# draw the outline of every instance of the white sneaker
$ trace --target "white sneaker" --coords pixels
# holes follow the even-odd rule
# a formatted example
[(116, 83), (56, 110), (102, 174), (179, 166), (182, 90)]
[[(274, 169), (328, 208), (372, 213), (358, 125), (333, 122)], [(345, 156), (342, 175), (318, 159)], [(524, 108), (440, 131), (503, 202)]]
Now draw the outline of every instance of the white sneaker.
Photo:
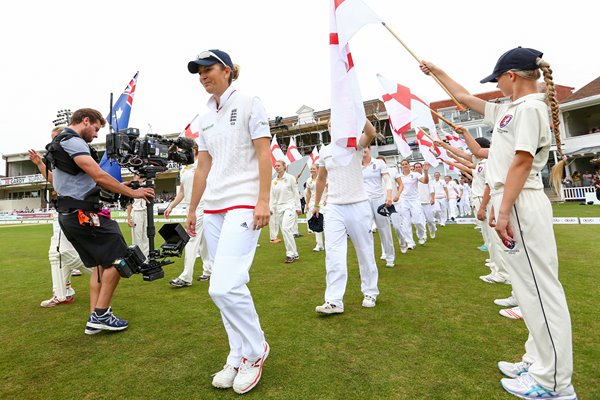
[(418, 241), (419, 245), (424, 245), (426, 241), (424, 240), (426, 239), (419, 239)]
[(365, 295), (362, 304), (362, 306), (367, 308), (371, 308), (375, 307), (376, 303), (376, 299), (373, 297), (369, 295)]
[(499, 361), (497, 365), (501, 373), (502, 373), (506, 376), (511, 378), (515, 378), (527, 372), (531, 364), (524, 361), (516, 363), (512, 363), (503, 361)]
[(430, 232), (430, 239), (435, 239), (436, 237), (436, 232)]
[(489, 283), (505, 283), (506, 280), (500, 276), (492, 273), (491, 274), (478, 277), (483, 281)]
[(484, 261), (487, 263), (491, 263), (493, 261), (489, 258), (488, 258)]
[(502, 299), (495, 299), (494, 302), (496, 305), (506, 307), (513, 307), (518, 306), (518, 303), (516, 299), (512, 296), (510, 296), (510, 297)]
[(393, 268), (395, 266), (394, 261), (387, 261), (386, 263), (386, 267), (389, 268)]
[(400, 248), (400, 250), (402, 254), (406, 254), (408, 249), (408, 246), (406, 245), (401, 245)]
[(325, 304), (315, 307), (315, 311), (320, 314), (340, 314), (344, 312), (344, 311), (343, 307), (339, 307), (335, 305), (328, 302), (323, 303)]
[(213, 375), (212, 385), (217, 388), (223, 389), (227, 389), (233, 387), (234, 380), (238, 373), (239, 368), (234, 367), (226, 363), (221, 371), (218, 372)]
[(525, 373), (513, 379), (505, 378), (501, 380), (501, 385), (506, 391), (515, 396), (524, 399), (541, 399), (564, 400), (577, 400), (577, 396), (572, 385), (559, 392), (552, 391), (543, 387), (532, 377), (527, 373)]
[(499, 310), (499, 314), (502, 316), (512, 319), (521, 319), (523, 318), (522, 313), (519, 306), (511, 308)]
[(410, 244), (407, 248), (409, 249), (407, 250), (413, 250), (417, 247), (416, 246), (415, 244), (411, 245)]
[(245, 394), (256, 386), (261, 378), (264, 362), (268, 357), (270, 350), (269, 344), (265, 342), (264, 347), (264, 352), (262, 356), (256, 359), (252, 360), (245, 358), (243, 358), (238, 372), (234, 379), (233, 386), (234, 391), (239, 394)]
[(317, 246), (311, 250), (314, 252), (317, 252), (324, 251), (324, 248), (320, 246)]
[(486, 262), (485, 265), (487, 267), (491, 269), (491, 268), (495, 266), (495, 263), (491, 262)]
[(388, 256), (384, 253), (383, 252), (380, 258), (381, 260), (385, 260), (387, 257)]

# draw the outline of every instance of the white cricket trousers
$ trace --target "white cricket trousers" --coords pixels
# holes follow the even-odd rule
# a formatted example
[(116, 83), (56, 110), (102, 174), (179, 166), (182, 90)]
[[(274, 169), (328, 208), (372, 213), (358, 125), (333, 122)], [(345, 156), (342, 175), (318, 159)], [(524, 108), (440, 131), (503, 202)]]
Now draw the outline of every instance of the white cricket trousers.
[(458, 214), (457, 215), (458, 210), (457, 205), (457, 200), (455, 197), (454, 199), (450, 198), (448, 201), (448, 212), (447, 210), (448, 215), (448, 219), (456, 219)]
[(379, 234), (383, 252), (385, 254), (386, 262), (391, 262), (392, 264), (395, 260), (395, 252), (390, 218), (383, 216), (377, 212), (379, 206), (385, 203), (385, 196), (369, 199), (370, 206), (375, 223)]
[[(558, 277), (558, 259), (553, 227), (551, 203), (542, 190), (522, 190), (510, 214), (510, 225), (513, 229), (515, 244), (503, 244), (503, 250), (511, 278), (513, 290), (522, 312), (525, 323), (529, 331), (529, 337), (525, 345), (526, 353), (522, 360), (533, 363), (529, 368), (529, 374), (540, 384), (546, 388), (555, 391), (563, 390), (570, 384), (573, 369), (571, 323), (569, 312), (564, 291)], [(502, 200), (502, 193), (497, 193), (492, 196), (496, 217)]]
[[(487, 220), (487, 212), (486, 214), (486, 220), (480, 222), (476, 217), (475, 220), (476, 225), (480, 227), (480, 230), (483, 238), (484, 244), (489, 250), (490, 246), (489, 237), (489, 226)], [(473, 199), (473, 204), (475, 215), (475, 217), (481, 205), (482, 197), (475, 196)]]
[(468, 216), (472, 214), (471, 203), (469, 196), (465, 195), (463, 195), (460, 200), (459, 203), (459, 214), (464, 217)]
[(415, 226), (418, 239), (426, 239), (425, 217), (419, 201), (418, 199), (410, 200), (412, 199), (401, 199), (399, 204), (400, 206), (400, 227), (402, 235), (408, 246), (415, 246), (415, 243), (412, 230), (412, 224), (416, 225)]
[(214, 302), (220, 310), (224, 326), (227, 333), (230, 347), (230, 352), (227, 358), (227, 363), (232, 366), (239, 367), (242, 357), (253, 359), (261, 356), (264, 352), (265, 339), (253, 301), (247, 285), (249, 281), (249, 271), (252, 264), (261, 230), (253, 230), (253, 219), (254, 209), (234, 209), (224, 213), (204, 215), (204, 234), (207, 242), (210, 258), (214, 260), (212, 273), (208, 292)]
[(132, 244), (137, 245), (145, 256), (148, 257), (149, 253), (149, 239), (147, 235), (147, 212), (144, 210), (133, 210), (131, 213), (132, 217), (132, 221), (134, 225), (132, 228)]
[(276, 208), (277, 212), (272, 215), (277, 220), (277, 224), (281, 229), (282, 234), (286, 251), (286, 257), (291, 257), (298, 256), (297, 248), (294, 236), (297, 217), (297, 213), (291, 208)]
[[(53, 294), (60, 300), (64, 300), (68, 296), (72, 296), (76, 293), (71, 284), (72, 269), (78, 269), (87, 274), (91, 274), (91, 269), (84, 266), (78, 254), (70, 242), (62, 232), (59, 226), (58, 229), (55, 229), (50, 244), (48, 255), (51, 267), (51, 273), (53, 289)], [(58, 219), (55, 223), (58, 224)]]
[(430, 235), (435, 234), (437, 230), (436, 226), (436, 222), (434, 214), (433, 207), (430, 203), (421, 203), (421, 206), (425, 220), (426, 226), (428, 227)]
[(435, 201), (434, 209), (436, 216), (437, 220), (439, 224), (444, 225), (448, 219), (448, 201), (445, 197), (437, 198), (436, 196)]
[(343, 299), (346, 288), (348, 273), (347, 263), (348, 241), (347, 235), (349, 235), (357, 255), (361, 280), (361, 290), (363, 294), (375, 298), (380, 294), (377, 286), (378, 280), (378, 272), (375, 260), (373, 235), (371, 231), (372, 220), (372, 214), (368, 200), (356, 203), (339, 205), (340, 204), (327, 204), (327, 211), (324, 215), (326, 281), (325, 301), (343, 308)]
[(279, 226), (278, 221), (276, 216), (277, 214), (277, 208), (275, 207), (271, 209), (271, 217), (269, 220), (269, 233), (270, 239), (271, 241), (276, 239), (278, 235), (279, 231)]
[(203, 264), (203, 275), (210, 276), (212, 272), (212, 266), (205, 237), (204, 238), (203, 219), (204, 214), (202, 209), (197, 209), (196, 214), (197, 218), (195, 228), (196, 236), (190, 238), (185, 247), (184, 264), (184, 270), (178, 278), (187, 282), (193, 282), (194, 267), (197, 257), (200, 256)]

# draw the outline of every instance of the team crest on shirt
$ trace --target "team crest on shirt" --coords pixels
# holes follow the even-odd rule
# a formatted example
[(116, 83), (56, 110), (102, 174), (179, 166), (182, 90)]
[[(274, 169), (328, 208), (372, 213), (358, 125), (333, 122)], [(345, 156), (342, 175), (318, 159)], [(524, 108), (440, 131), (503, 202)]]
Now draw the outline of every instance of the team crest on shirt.
[(502, 119), (499, 124), (499, 127), (502, 128), (506, 127), (512, 120), (513, 119), (513, 115), (509, 114), (506, 114)]
[(235, 124), (237, 120), (237, 107), (236, 109), (232, 109), (230, 115), (230, 125), (235, 125)]

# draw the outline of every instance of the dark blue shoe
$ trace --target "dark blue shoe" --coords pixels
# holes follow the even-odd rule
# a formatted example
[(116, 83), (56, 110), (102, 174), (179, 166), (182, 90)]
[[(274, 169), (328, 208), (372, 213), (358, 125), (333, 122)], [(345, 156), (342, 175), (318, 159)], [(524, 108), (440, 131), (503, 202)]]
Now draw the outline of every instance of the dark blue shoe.
[(94, 334), (99, 332), (93, 329), (99, 330), (120, 331), (125, 329), (129, 326), (127, 321), (113, 315), (111, 307), (104, 314), (99, 316), (95, 311), (91, 314), (87, 322), (86, 327), (85, 334)]

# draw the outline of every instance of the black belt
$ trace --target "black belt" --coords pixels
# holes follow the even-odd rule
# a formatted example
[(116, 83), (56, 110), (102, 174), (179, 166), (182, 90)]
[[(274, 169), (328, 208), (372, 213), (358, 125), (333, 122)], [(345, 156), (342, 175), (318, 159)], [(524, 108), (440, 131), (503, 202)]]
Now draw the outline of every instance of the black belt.
[(59, 196), (56, 202), (56, 207), (57, 211), (63, 213), (72, 211), (75, 209), (81, 209), (87, 211), (100, 211), (102, 208), (101, 203), (82, 200), (75, 199), (70, 197)]

